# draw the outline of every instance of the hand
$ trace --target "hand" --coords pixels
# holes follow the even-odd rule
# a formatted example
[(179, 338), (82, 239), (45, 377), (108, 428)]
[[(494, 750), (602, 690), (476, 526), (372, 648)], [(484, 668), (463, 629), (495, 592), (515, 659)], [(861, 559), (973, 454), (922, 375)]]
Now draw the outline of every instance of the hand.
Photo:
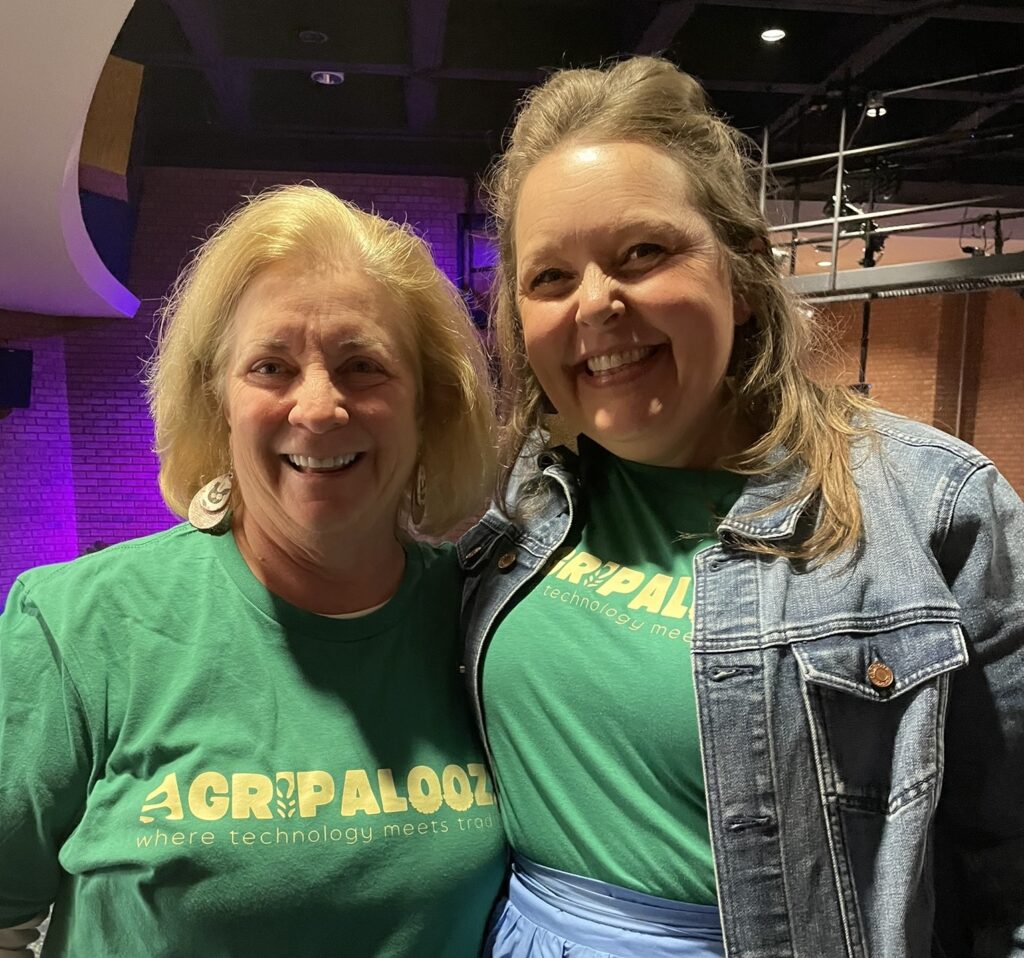
[(34, 958), (33, 953), (28, 949), (28, 945), (38, 939), (39, 935), (38, 926), (46, 917), (46, 912), (16, 926), (5, 928), (0, 928), (0, 958)]

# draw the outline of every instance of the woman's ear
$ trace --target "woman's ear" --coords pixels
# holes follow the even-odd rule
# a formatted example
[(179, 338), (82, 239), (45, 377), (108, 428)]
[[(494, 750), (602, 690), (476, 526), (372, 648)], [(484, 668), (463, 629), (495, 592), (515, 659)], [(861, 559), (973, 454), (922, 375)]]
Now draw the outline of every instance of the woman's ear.
[(742, 326), (748, 322), (752, 316), (752, 311), (747, 302), (744, 296), (738, 293), (734, 293), (733, 298), (733, 317), (734, 325), (738, 326)]
[[(744, 296), (737, 292), (733, 293), (733, 317), (735, 326), (744, 326), (752, 317), (752, 310)], [(756, 236), (749, 241), (747, 248), (752, 255), (770, 255), (771, 247), (764, 237)]]

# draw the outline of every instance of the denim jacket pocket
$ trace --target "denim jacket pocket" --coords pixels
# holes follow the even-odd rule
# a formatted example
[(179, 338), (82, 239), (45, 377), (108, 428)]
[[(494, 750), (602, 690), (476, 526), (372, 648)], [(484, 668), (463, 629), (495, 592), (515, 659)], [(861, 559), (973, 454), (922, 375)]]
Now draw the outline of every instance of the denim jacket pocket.
[(825, 802), (861, 811), (891, 814), (925, 794), (934, 794), (941, 781), (944, 726), (951, 673), (967, 664), (967, 648), (958, 623), (947, 621), (918, 621), (880, 632), (835, 634), (792, 645), (802, 677), (804, 702)]

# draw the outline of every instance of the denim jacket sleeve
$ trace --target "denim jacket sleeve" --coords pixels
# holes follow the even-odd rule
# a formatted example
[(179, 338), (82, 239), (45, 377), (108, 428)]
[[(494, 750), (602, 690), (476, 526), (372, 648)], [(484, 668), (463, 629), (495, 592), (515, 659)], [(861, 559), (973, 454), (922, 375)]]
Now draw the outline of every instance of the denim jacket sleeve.
[(947, 722), (944, 783), (937, 818), (937, 936), (941, 954), (987, 958), (1024, 957), (1024, 503), (992, 465), (986, 463), (970, 473), (957, 489), (946, 490), (953, 502), (947, 530), (939, 529), (938, 560), (960, 609), (970, 662), (954, 679)]

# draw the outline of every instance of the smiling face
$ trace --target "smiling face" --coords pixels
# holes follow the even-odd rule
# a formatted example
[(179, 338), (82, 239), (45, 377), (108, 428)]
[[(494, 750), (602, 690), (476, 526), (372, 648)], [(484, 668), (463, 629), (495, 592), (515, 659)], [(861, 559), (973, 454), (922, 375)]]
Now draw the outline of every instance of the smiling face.
[(724, 256), (711, 227), (689, 198), (685, 171), (665, 153), (641, 143), (615, 142), (561, 147), (541, 160), (524, 179), (515, 215), (517, 294), (528, 358), (539, 383), (571, 431), (586, 434), (617, 456), (652, 465), (705, 467), (742, 445), (730, 412), (724, 381), (736, 327), (750, 315), (741, 299), (733, 295)]
[(225, 375), (224, 397), (233, 467), (243, 500), (240, 520), (247, 540), (266, 539), (287, 550), (343, 536), (354, 550), (370, 537), (394, 539), (398, 511), (418, 455), (417, 368), (402, 305), (356, 266), (319, 270), (289, 261), (268, 266), (247, 286), (234, 313), (231, 348)]

